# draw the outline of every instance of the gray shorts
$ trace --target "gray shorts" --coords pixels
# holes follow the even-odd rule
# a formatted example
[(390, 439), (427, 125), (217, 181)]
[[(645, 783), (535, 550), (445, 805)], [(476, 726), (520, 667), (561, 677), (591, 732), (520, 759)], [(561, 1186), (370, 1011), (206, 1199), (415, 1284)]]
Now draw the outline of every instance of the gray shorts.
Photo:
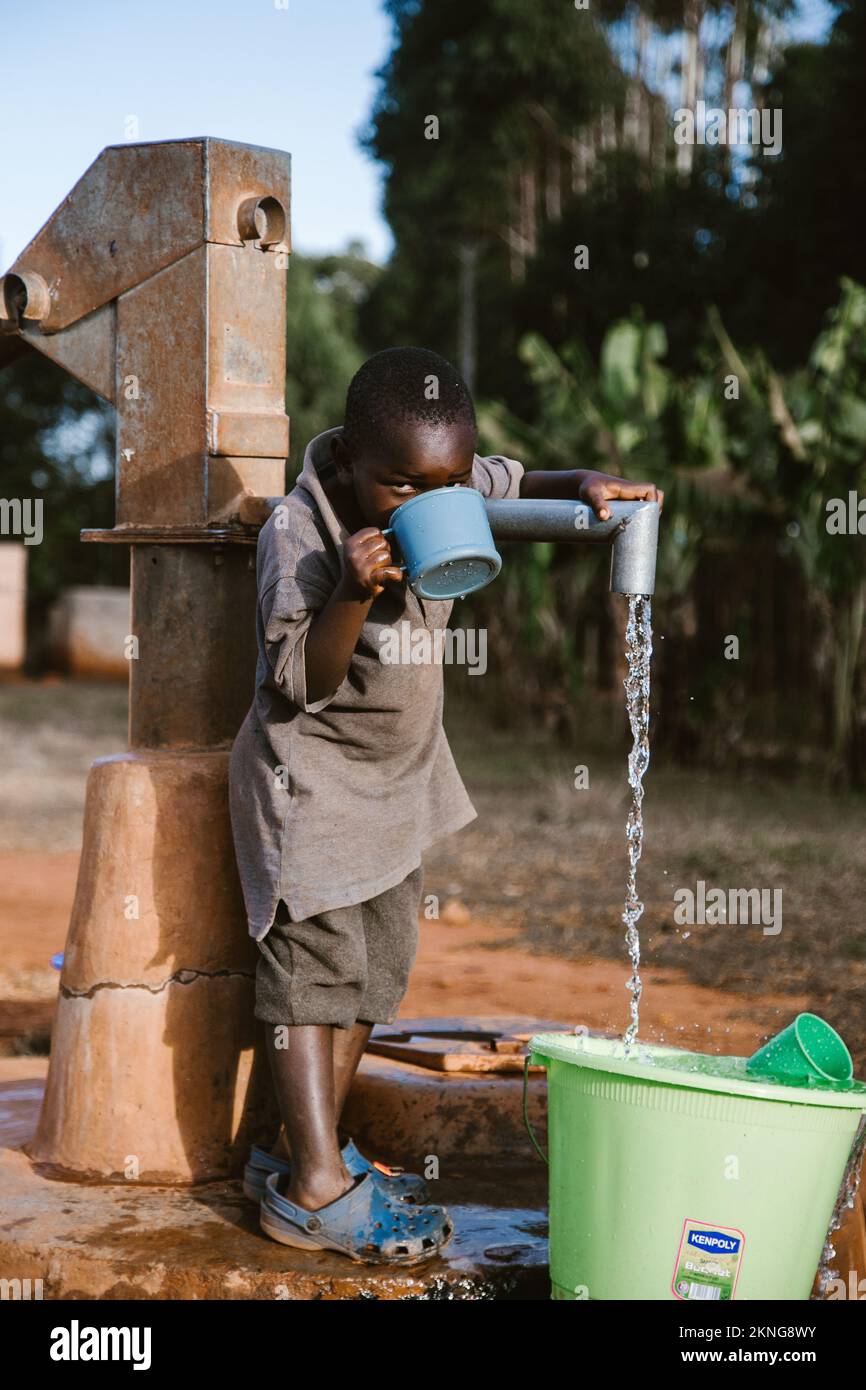
[(329, 1024), (348, 1029), (357, 1022), (393, 1023), (406, 991), (418, 944), (418, 921), (424, 869), (421, 865), (397, 885), (368, 901), (322, 913), (299, 922), (290, 922), (284, 901), (280, 900), (273, 925), (258, 943), (260, 952), (256, 973), (255, 1017), (267, 1023), (293, 1025)]

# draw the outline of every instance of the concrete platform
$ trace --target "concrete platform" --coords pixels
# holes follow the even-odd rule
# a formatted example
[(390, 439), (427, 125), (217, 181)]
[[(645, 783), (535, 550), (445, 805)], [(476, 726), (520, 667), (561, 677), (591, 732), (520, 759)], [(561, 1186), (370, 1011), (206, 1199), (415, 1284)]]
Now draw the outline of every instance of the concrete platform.
[(244, 1198), (239, 1181), (217, 1182), (184, 1187), (68, 1182), (41, 1175), (20, 1148), (34, 1132), (42, 1098), (47, 1057), (0, 1058), (0, 1279), (41, 1280), (44, 1299), (223, 1299), (354, 1300), (359, 1299), (474, 1300), (548, 1300), (546, 1201), (547, 1173), (540, 1160), (498, 1165), (483, 1157), (448, 1160), (434, 1188), (436, 1199), (450, 1209), (456, 1232), (439, 1258), (414, 1268), (360, 1266), (340, 1256), (292, 1251), (273, 1242), (258, 1229), (256, 1208)]
[[(485, 1162), (492, 1166), (519, 1164), (537, 1168), (546, 1180), (546, 1169), (534, 1151), (523, 1120), (523, 1075), (432, 1071), (418, 1065), (366, 1053), (362, 1059), (343, 1111), (343, 1123), (364, 1151), (419, 1172), (429, 1156), (435, 1156), (444, 1168)], [(540, 1069), (528, 1081), (528, 1113), (539, 1142), (545, 1146), (547, 1131), (546, 1074)]]

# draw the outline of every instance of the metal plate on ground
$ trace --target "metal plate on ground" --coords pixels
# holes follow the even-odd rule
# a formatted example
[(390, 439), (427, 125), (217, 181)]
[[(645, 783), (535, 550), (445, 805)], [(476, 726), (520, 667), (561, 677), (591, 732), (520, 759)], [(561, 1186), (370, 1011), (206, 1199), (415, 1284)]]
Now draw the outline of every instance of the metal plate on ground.
[[(539, 1032), (571, 1034), (577, 1032), (591, 1036), (609, 1036), (601, 1032), (561, 1021), (543, 1021), (527, 1016), (445, 1017), (400, 1019), (390, 1024), (376, 1024), (367, 1047), (368, 1052), (440, 1071), (455, 1072), (522, 1073), (528, 1039)], [(530, 1068), (531, 1073), (543, 1071), (544, 1067), (537, 1065)]]

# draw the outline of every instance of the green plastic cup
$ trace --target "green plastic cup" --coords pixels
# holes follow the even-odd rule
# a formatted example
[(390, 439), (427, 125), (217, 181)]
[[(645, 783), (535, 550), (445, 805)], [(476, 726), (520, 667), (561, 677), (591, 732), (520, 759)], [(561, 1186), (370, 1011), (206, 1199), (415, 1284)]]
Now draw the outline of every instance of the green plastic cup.
[(800, 1013), (792, 1023), (747, 1059), (746, 1068), (750, 1074), (771, 1077), (830, 1080), (844, 1082), (853, 1078), (853, 1062), (845, 1043), (836, 1031), (821, 1018), (811, 1013)]

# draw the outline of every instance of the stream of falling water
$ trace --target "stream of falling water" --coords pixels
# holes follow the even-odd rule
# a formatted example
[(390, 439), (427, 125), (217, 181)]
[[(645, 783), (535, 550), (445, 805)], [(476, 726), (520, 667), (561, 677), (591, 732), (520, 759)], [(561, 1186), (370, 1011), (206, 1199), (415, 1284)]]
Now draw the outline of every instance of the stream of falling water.
[(632, 971), (626, 987), (631, 991), (630, 1012), (631, 1020), (623, 1038), (627, 1057), (637, 1036), (642, 985), (639, 974), (640, 942), (637, 924), (645, 908), (637, 895), (637, 867), (643, 848), (643, 823), (642, 818), (643, 780), (649, 761), (649, 719), (650, 667), (652, 651), (651, 598), (644, 595), (628, 595), (629, 614), (626, 632), (626, 652), (628, 663), (628, 674), (624, 682), (628, 714), (633, 741), (628, 761), (628, 779), (632, 795), (632, 803), (627, 822), (628, 868), (625, 908), (622, 919), (626, 927), (626, 939)]

